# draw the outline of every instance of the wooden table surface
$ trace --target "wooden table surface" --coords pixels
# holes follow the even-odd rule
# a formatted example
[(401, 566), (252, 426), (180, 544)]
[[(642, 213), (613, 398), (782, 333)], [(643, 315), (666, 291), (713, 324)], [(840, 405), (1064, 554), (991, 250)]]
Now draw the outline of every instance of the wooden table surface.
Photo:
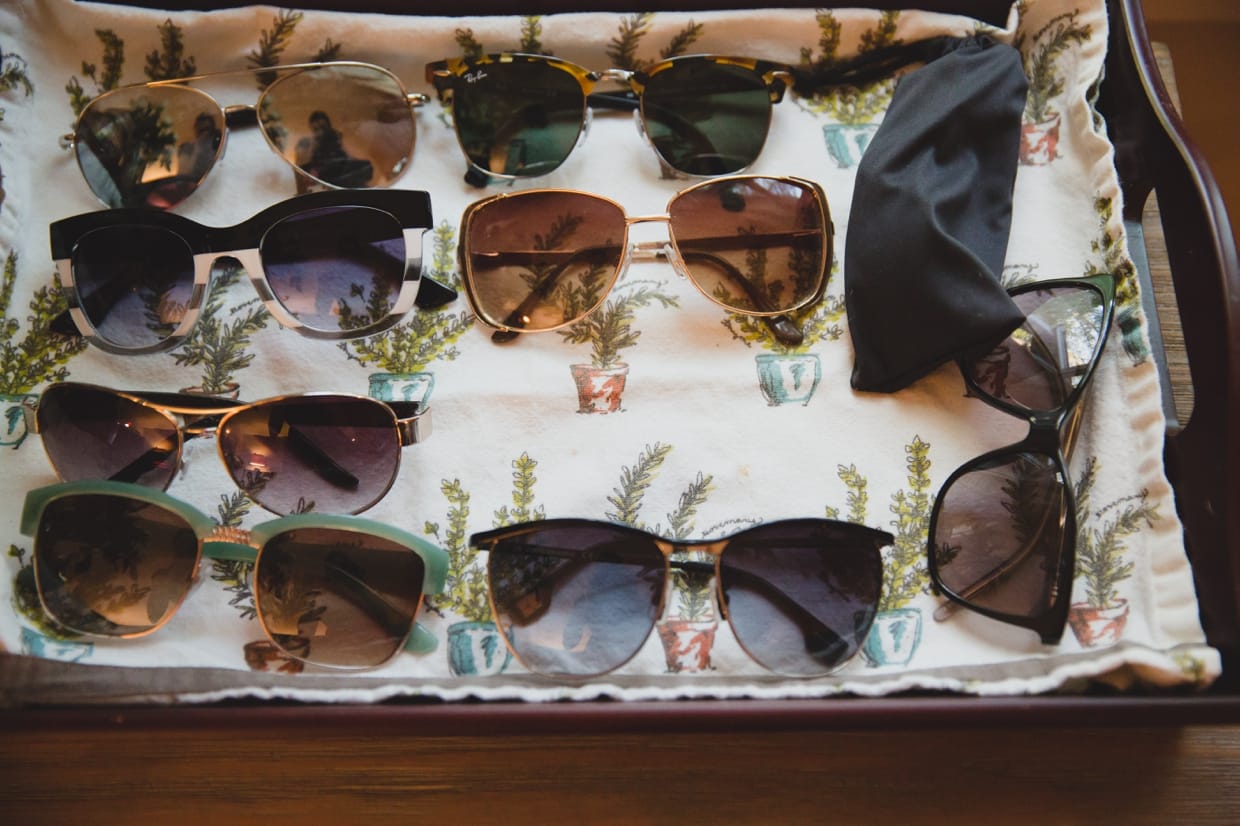
[[(181, 716), (114, 709), (65, 715), (31, 710), (0, 721), (0, 824), (123, 823), (159, 818), (180, 823), (218, 822), (227, 817), (270, 823), (409, 821), (457, 823), (686, 823), (719, 821), (754, 823), (894, 822), (1081, 823), (1234, 823), (1240, 820), (1240, 725), (1172, 726), (1153, 720), (1133, 726), (1011, 726), (885, 730), (587, 733), (426, 736), (407, 718), (382, 714), (350, 725), (335, 707), (277, 722), (248, 710), (212, 715), (209, 708)], [(1157, 222), (1147, 222), (1147, 238), (1180, 421), (1186, 421), (1192, 404)]]

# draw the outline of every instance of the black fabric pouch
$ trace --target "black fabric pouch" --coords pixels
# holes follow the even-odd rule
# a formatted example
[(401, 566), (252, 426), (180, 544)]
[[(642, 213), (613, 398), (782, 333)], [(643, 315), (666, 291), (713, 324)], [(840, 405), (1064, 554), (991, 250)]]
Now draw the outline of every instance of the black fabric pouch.
[(894, 47), (885, 54), (869, 56), (861, 77), (916, 58), (926, 63), (900, 78), (886, 116), (859, 162), (844, 252), (845, 301), (854, 349), (853, 389), (895, 393), (950, 360), (984, 356), (1024, 320), (1000, 281), (1011, 224), (1012, 194), (1018, 159), (1021, 119), (1028, 86), (1018, 50), (985, 35), (966, 38), (940, 38)]

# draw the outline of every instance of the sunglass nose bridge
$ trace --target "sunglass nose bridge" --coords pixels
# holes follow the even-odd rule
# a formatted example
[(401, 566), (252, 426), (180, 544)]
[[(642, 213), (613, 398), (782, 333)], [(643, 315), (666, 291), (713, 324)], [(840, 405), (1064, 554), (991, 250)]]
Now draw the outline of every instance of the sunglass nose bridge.
[(252, 128), (258, 125), (257, 109), (254, 105), (236, 104), (224, 108), (225, 124), (228, 129)]
[(716, 606), (716, 591), (715, 584), (716, 566), (714, 554), (699, 547), (674, 544), (668, 558), (669, 573), (664, 600), (664, 620), (683, 620), (708, 621), (719, 619), (720, 606)]

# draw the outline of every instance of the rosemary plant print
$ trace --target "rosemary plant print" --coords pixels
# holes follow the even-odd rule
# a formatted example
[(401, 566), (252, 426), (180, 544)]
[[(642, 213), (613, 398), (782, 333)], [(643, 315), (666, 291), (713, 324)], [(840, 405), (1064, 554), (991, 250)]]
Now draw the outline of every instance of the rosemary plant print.
[(1085, 585), (1085, 601), (1072, 604), (1069, 613), (1069, 625), (1082, 647), (1106, 646), (1118, 642), (1123, 635), (1129, 611), (1129, 600), (1121, 595), (1120, 585), (1132, 576), (1136, 562), (1124, 558), (1128, 554), (1127, 539), (1146, 527), (1152, 527), (1159, 518), (1157, 506), (1150, 502), (1147, 490), (1099, 506), (1091, 499), (1101, 469), (1097, 457), (1088, 457), (1076, 485), (1077, 525), (1076, 573)]
[[(379, 368), (369, 376), (369, 392), (372, 397), (386, 401), (429, 401), (434, 387), (434, 374), (431, 368), (435, 363), (455, 360), (461, 354), (456, 342), (473, 326), (473, 317), (466, 311), (438, 308), (414, 311), (406, 321), (378, 335), (338, 344), (348, 358), (366, 367)], [(424, 274), (453, 289), (461, 285), (455, 269), (456, 228), (447, 221), (441, 221), (433, 231), (433, 252), (429, 268)], [(370, 323), (370, 316), (357, 319), (363, 324)]]
[[(890, 105), (896, 82), (896, 78), (885, 78), (861, 86), (841, 85), (803, 99), (800, 104), (808, 111), (829, 121), (822, 128), (828, 154), (839, 168), (855, 168), (878, 128), (881, 115)], [(839, 63), (842, 27), (834, 11), (824, 10), (816, 13), (819, 35), (817, 54), (810, 48), (802, 49), (801, 62), (805, 67), (827, 68)], [(903, 42), (895, 36), (900, 17), (900, 11), (884, 11), (877, 26), (861, 34), (859, 53), (897, 45)]]

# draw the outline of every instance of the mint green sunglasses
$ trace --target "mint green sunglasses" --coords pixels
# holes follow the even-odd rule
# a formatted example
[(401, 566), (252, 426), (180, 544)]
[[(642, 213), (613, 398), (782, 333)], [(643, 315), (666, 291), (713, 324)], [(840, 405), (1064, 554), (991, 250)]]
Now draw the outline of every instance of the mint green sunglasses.
[(194, 584), (202, 558), (254, 563), (252, 587), (259, 622), (268, 638), (280, 651), (301, 662), (337, 669), (366, 669), (383, 665), (403, 650), (424, 654), (435, 649), (438, 640), (414, 621), (425, 595), (443, 591), (449, 561), (446, 551), (404, 531), (359, 517), (304, 513), (265, 522), (247, 530), (217, 525), (209, 516), (163, 492), (132, 484), (104, 481), (82, 481), (48, 486), (28, 492), (21, 518), (21, 533), (34, 538), (33, 570), (40, 603), (49, 618), (70, 631), (105, 637), (134, 638), (157, 631), (174, 615)]

